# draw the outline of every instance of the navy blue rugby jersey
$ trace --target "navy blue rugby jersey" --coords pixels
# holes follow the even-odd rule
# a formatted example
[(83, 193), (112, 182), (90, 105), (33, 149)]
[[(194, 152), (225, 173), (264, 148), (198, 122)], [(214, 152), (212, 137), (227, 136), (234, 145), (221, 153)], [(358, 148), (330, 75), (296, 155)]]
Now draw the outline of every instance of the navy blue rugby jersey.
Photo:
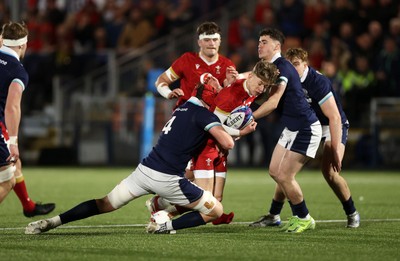
[(287, 84), (285, 91), (279, 103), (278, 107), (278, 111), (281, 115), (280, 120), (288, 129), (292, 131), (296, 131), (302, 128), (309, 126), (318, 120), (314, 112), (311, 108), (306, 99), (301, 84), (298, 73), (297, 72), (291, 63), (282, 57), (278, 57), (273, 63), (276, 65), (280, 73), (279, 78), (280, 81), (285, 81)]
[(7, 99), (8, 91), (10, 84), (14, 81), (18, 82), (22, 86), (23, 90), (27, 86), (29, 78), (27, 73), (25, 69), (19, 59), (15, 51), (3, 45), (0, 49), (0, 121), (4, 122), (4, 114), (5, 104)]
[(172, 117), (165, 125), (162, 130), (157, 143), (148, 156), (143, 159), (141, 163), (150, 168), (167, 174), (183, 176), (188, 162), (203, 149), (208, 139), (211, 135), (207, 132), (214, 126), (221, 126), (219, 118), (204, 107), (198, 104), (200, 101), (193, 97), (179, 107), (173, 112)]
[(347, 118), (341, 104), (339, 99), (331, 84), (330, 80), (312, 67), (308, 67), (308, 72), (306, 77), (302, 84), (307, 100), (315, 112), (322, 125), (329, 125), (329, 120), (323, 113), (320, 106), (329, 98), (332, 96), (334, 96), (341, 118), (342, 124), (345, 124), (347, 122)]

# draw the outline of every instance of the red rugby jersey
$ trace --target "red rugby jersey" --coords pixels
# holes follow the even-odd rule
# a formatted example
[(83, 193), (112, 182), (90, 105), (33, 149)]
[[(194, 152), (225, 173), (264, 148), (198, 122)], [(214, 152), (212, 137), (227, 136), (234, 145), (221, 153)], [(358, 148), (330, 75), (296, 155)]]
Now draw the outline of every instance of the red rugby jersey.
[(237, 107), (241, 105), (245, 105), (249, 106), (253, 102), (256, 97), (254, 96), (249, 96), (249, 95), (244, 88), (245, 79), (237, 80), (229, 86), (221, 90), (218, 94), (214, 100), (215, 105), (218, 109), (217, 110), (221, 111), (225, 114), (227, 114)]
[(184, 96), (180, 97), (177, 102), (176, 106), (181, 105), (189, 99), (194, 88), (200, 81), (200, 76), (205, 73), (209, 73), (218, 79), (221, 86), (223, 86), (223, 82), (226, 77), (226, 69), (228, 66), (232, 66), (236, 68), (232, 61), (224, 56), (219, 54), (219, 57), (217, 61), (211, 64), (207, 64), (199, 55), (199, 53), (191, 52), (186, 52), (176, 60), (173, 63), (170, 68), (173, 74), (180, 79), (180, 88), (184, 91)]

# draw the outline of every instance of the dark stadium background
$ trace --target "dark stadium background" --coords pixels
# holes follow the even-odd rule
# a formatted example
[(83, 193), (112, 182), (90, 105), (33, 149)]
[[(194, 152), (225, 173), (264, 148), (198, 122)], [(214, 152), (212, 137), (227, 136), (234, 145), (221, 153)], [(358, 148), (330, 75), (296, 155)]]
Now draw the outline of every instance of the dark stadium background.
[[(287, 36), (285, 48), (301, 46), (310, 53), (310, 65), (329, 76), (341, 96), (351, 127), (344, 162), (344, 168), (398, 168), (400, 164), (400, 117), (400, 3), (394, 0), (379, 1), (305, 0), (270, 1), (266, 0), (204, 0), (200, 1), (176, 0), (89, 1), (85, 0), (65, 1), (28, 0), (24, 1), (0, 1), (0, 21), (2, 25), (9, 20), (25, 21), (30, 31), (27, 54), (23, 62), (30, 76), (30, 83), (24, 94), (23, 103), (23, 118), (20, 133), (20, 142), (22, 157), (26, 165), (136, 165), (141, 156), (144, 116), (144, 97), (154, 90), (153, 82), (159, 73), (168, 68), (172, 61), (185, 51), (197, 51), (195, 32), (197, 25), (206, 20), (216, 21), (222, 27), (222, 45), (221, 52), (235, 62), (239, 71), (247, 71), (257, 60), (258, 31), (262, 28), (271, 26), (279, 28)], [(231, 152), (231, 166), (267, 166), (273, 144), (280, 132), (275, 117), (271, 116), (259, 121), (259, 130), (253, 135), (239, 141), (235, 150)], [(154, 139), (171, 111), (172, 103), (155, 94)], [(136, 36), (130, 46), (122, 46), (122, 31), (131, 18), (137, 29), (129, 33)], [(318, 160), (309, 163), (308, 168), (318, 168)]]

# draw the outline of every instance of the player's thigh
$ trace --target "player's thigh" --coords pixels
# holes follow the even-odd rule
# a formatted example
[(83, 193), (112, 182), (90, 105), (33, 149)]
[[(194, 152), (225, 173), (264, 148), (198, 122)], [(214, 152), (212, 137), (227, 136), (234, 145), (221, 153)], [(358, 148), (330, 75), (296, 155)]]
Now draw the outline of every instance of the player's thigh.
[(269, 173), (275, 180), (280, 179), (282, 180), (291, 179), (300, 171), (309, 158), (304, 155), (287, 149), (283, 147), (278, 143), (275, 148), (271, 159)]
[(196, 178), (194, 181), (194, 183), (203, 189), (207, 191), (213, 192), (214, 186), (214, 177), (210, 177), (212, 178)]

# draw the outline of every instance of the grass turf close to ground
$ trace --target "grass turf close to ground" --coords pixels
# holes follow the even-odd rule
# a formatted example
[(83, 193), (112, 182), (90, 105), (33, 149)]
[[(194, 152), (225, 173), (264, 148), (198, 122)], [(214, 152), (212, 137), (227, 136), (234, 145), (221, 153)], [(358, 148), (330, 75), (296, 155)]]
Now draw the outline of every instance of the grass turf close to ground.
[[(249, 228), (248, 223), (254, 221), (268, 210), (274, 190), (274, 182), (267, 174), (267, 169), (234, 169), (229, 172), (223, 201), (225, 212), (235, 211), (234, 224), (215, 226), (210, 224), (196, 228), (177, 231), (177, 235), (147, 235), (144, 228), (150, 216), (143, 204), (150, 195), (136, 200), (121, 209), (114, 212), (67, 224), (56, 229), (40, 235), (24, 235), (24, 228), (29, 222), (43, 218), (37, 217), (30, 219), (24, 217), (19, 202), (13, 191), (0, 206), (0, 260), (249, 260), (399, 260), (400, 228), (400, 208), (398, 202), (400, 194), (400, 174), (392, 172), (379, 172), (347, 171), (343, 173), (350, 187), (357, 208), (361, 215), (361, 227), (357, 229), (345, 229), (346, 217), (339, 202), (319, 172), (306, 170), (298, 174), (297, 178), (302, 188), (310, 213), (317, 222), (316, 229), (295, 235), (280, 232), (278, 228)], [(24, 173), (31, 199), (57, 203), (56, 210), (45, 218), (61, 213), (83, 201), (104, 196), (121, 180), (130, 173), (133, 169), (117, 168), (25, 168)], [(285, 204), (281, 217), (284, 221), (291, 215), (289, 206)]]

